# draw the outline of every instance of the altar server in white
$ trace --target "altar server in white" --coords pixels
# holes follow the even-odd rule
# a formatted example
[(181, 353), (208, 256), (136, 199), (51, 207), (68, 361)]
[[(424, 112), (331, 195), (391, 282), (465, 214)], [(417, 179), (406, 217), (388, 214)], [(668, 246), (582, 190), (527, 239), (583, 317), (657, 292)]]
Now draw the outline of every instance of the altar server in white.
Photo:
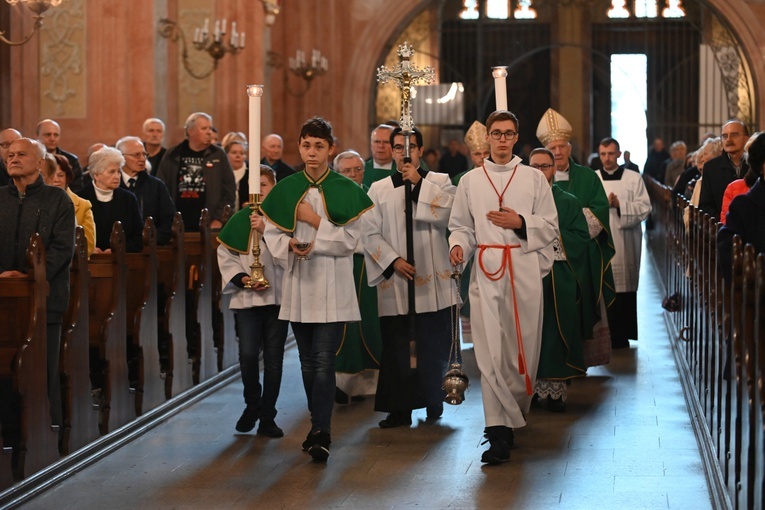
[[(411, 410), (426, 407), (428, 420), (435, 420), (441, 417), (445, 393), (441, 388), (448, 361), (451, 342), (450, 314), (458, 296), (458, 289), (452, 290), (451, 269), (446, 231), (456, 189), (447, 174), (423, 170), (420, 165), (423, 141), (421, 132), (415, 127), (410, 137), (411, 162), (404, 162), (404, 137), (397, 127), (390, 137), (397, 173), (371, 184), (369, 196), (376, 206), (361, 218), (368, 281), (370, 286), (377, 286), (382, 344), (382, 357), (374, 410), (389, 413), (379, 424), (381, 428), (388, 428), (411, 425)], [(413, 265), (407, 262), (405, 207), (405, 181), (410, 181), (412, 188), (411, 198), (413, 214)], [(408, 283), (411, 279), (415, 284), (415, 334), (411, 335), (409, 326)], [(415, 339), (416, 368), (410, 368), (410, 339)]]
[(487, 140), (491, 146), (491, 157), (484, 160), (484, 164), (463, 176), (459, 183), (449, 224), (452, 264), (458, 264), (476, 255), (470, 283), (471, 320), (476, 361), (481, 374), (481, 385), (486, 426), (485, 431), (490, 447), (482, 455), (482, 463), (496, 464), (508, 461), (514, 438), (513, 429), (525, 426), (534, 386), (541, 344), (543, 301), (542, 279), (551, 269), (554, 257), (552, 241), (557, 237), (557, 212), (550, 187), (541, 172), (520, 163), (521, 159), (511, 153), (518, 136), (518, 120), (514, 114), (504, 109), (491, 114), (486, 122)]
[(603, 166), (602, 170), (597, 171), (609, 200), (609, 217), (615, 250), (615, 254), (611, 262), (613, 272), (616, 294), (615, 302), (608, 310), (608, 321), (610, 326), (612, 347), (616, 349), (621, 348), (629, 348), (629, 339), (638, 340), (636, 293), (637, 295), (642, 243), (642, 223), (652, 211), (651, 202), (641, 175), (618, 165), (617, 161), (621, 154), (618, 141), (612, 138), (604, 138), (599, 144), (599, 155)]

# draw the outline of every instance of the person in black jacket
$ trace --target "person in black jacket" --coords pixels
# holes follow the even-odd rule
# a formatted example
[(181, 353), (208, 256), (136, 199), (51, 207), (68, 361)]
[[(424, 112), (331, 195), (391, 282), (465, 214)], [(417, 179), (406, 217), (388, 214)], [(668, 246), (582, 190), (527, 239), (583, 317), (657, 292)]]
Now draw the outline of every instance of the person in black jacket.
[(170, 241), (172, 227), (175, 211), (175, 207), (165, 184), (159, 179), (150, 174), (146, 169), (147, 153), (140, 138), (135, 136), (126, 136), (117, 142), (116, 147), (125, 158), (125, 164), (121, 173), (120, 187), (134, 193), (137, 199), (142, 218), (152, 217), (157, 231), (157, 246), (164, 246)]
[(90, 173), (93, 181), (77, 194), (91, 202), (96, 228), (96, 247), (93, 253), (111, 253), (110, 239), (113, 226), (116, 221), (121, 221), (125, 236), (127, 252), (140, 252), (143, 247), (142, 237), (143, 223), (136, 198), (130, 191), (120, 188), (121, 170), (125, 163), (125, 158), (116, 148), (105, 147), (91, 155), (89, 162)]
[[(46, 148), (36, 140), (21, 137), (8, 147), (7, 169), (12, 182), (0, 189), (0, 283), (3, 279), (25, 276), (28, 266), (25, 254), (33, 233), (40, 233), (45, 251), (46, 278), (49, 283), (49, 293), (46, 301), (47, 365), (48, 391), (51, 417), (53, 425), (62, 425), (62, 413), (59, 372), (59, 357), (62, 321), (69, 302), (70, 263), (74, 254), (74, 235), (75, 225), (74, 206), (63, 189), (44, 185), (40, 171), (43, 165)], [(0, 409), (3, 418), (2, 431), (6, 446), (15, 446), (18, 439), (18, 401), (8, 392), (10, 388), (0, 386)]]
[(83, 172), (78, 157), (74, 154), (61, 149), (59, 146), (61, 131), (60, 125), (55, 121), (51, 119), (44, 119), (37, 124), (36, 129), (36, 134), (38, 141), (44, 145), (49, 153), (59, 154), (65, 156), (69, 162), (74, 175), (74, 179), (70, 185), (70, 189), (75, 192), (83, 188)]
[(744, 147), (749, 137), (749, 132), (745, 124), (741, 120), (729, 120), (723, 125), (721, 138), (723, 143), (723, 154), (707, 161), (704, 166), (698, 207), (703, 211), (719, 219), (722, 207), (723, 196), (726, 188), (733, 180), (741, 178), (747, 173), (749, 167), (744, 156)]

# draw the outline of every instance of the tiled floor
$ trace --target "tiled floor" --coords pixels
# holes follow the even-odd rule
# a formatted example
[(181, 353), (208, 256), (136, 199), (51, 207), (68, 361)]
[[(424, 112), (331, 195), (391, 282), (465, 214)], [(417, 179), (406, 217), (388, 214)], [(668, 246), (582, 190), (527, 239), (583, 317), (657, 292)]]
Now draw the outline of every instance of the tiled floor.
[(417, 411), (412, 429), (382, 430), (376, 426), (383, 415), (373, 412), (373, 400), (335, 407), (331, 456), (327, 464), (315, 464), (299, 447), (309, 428), (296, 351), (288, 352), (277, 421), (287, 434), (283, 439), (269, 439), (251, 434), (237, 434), (233, 427), (242, 409), (241, 383), (233, 383), (25, 505), (29, 509), (161, 509), (230, 508), (235, 509), (378, 508), (653, 509), (711, 509), (700, 458), (661, 317), (660, 298), (649, 257), (645, 257), (639, 296), (641, 339), (628, 350), (615, 352), (611, 365), (590, 369), (589, 376), (572, 385), (566, 414), (552, 414), (543, 407), (532, 410), (527, 428), (516, 431), (516, 448), (509, 463), (491, 468), (480, 463), (483, 422), (479, 382), (471, 350), (465, 351), (465, 363), (472, 382), (465, 402), (459, 406), (447, 406), (440, 424), (423, 424), (424, 411)]

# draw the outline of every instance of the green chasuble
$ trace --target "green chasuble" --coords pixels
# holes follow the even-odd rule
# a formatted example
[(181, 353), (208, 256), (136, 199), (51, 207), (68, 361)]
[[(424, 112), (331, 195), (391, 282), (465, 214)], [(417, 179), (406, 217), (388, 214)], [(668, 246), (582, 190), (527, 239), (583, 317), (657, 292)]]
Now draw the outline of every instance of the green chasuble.
[(609, 221), (609, 203), (603, 186), (594, 170), (577, 164), (570, 160), (569, 173), (570, 181), (555, 181), (555, 185), (577, 198), (583, 208), (589, 208), (603, 228), (596, 238), (588, 245), (589, 263), (578, 270), (583, 302), (582, 311), (582, 331), (585, 339), (592, 338), (592, 329), (600, 318), (598, 302), (602, 296), (606, 307), (611, 307), (615, 298), (615, 289), (611, 264), (615, 251)]
[(372, 183), (390, 176), (394, 174), (396, 170), (396, 165), (395, 161), (392, 162), (392, 166), (390, 170), (386, 169), (375, 168), (373, 159), (366, 161), (364, 167), (364, 174), (362, 184), (368, 189)]
[(366, 369), (380, 369), (380, 363), (382, 346), (377, 301), (377, 289), (368, 285), (364, 256), (358, 253), (354, 255), (354, 275), (362, 322), (346, 323), (343, 338), (336, 357), (336, 371), (344, 373), (358, 373)]
[[(583, 341), (581, 323), (582, 293), (578, 278), (577, 269), (588, 265), (590, 237), (587, 223), (578, 200), (572, 195), (553, 185), (552, 190), (558, 214), (560, 237), (555, 244), (555, 260), (551, 272), (543, 279), (544, 297), (544, 312), (541, 350), (537, 378), (542, 379), (562, 380), (585, 375), (586, 370), (583, 354)], [(561, 260), (561, 253), (565, 256), (565, 260)]]
[(304, 171), (292, 175), (279, 181), (271, 191), (261, 205), (261, 209), (268, 220), (285, 232), (294, 232), (297, 221), (297, 207), (307, 193), (310, 187), (317, 187), (322, 197), (326, 216), (331, 223), (340, 226), (347, 224), (359, 218), (362, 213), (373, 207), (373, 203), (362, 189), (353, 181), (327, 168), (325, 173), (315, 181)]

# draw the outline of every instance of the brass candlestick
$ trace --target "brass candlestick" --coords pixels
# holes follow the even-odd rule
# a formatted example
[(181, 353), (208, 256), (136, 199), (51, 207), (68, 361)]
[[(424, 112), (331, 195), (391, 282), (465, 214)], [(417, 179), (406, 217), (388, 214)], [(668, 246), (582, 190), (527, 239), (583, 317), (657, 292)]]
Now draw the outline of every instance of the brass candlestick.
[[(260, 260), (260, 233), (254, 229), (252, 252), (254, 259), (250, 267), (251, 271), (251, 279), (249, 283), (245, 285), (245, 288), (252, 288), (256, 286), (269, 289), (270, 285), (264, 274), (264, 267)], [(246, 205), (252, 208), (252, 214), (260, 214), (260, 207), (261, 203), (259, 194), (249, 194), (249, 201)]]

